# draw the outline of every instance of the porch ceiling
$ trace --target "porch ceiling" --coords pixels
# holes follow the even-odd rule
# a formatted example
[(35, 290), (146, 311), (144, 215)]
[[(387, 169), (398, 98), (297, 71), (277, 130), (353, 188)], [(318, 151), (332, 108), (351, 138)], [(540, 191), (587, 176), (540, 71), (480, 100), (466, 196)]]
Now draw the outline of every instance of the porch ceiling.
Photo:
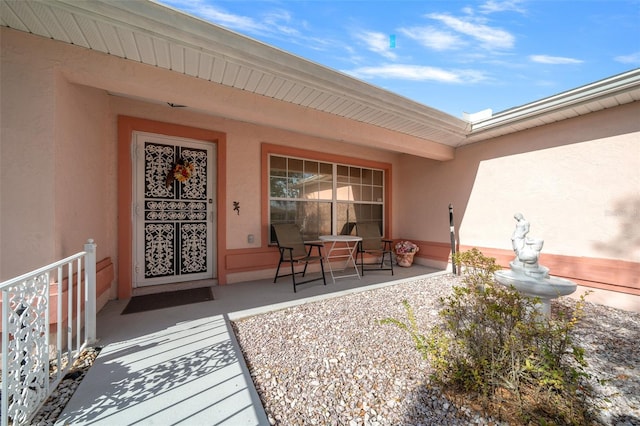
[[(374, 141), (363, 135), (335, 134), (336, 138), (342, 141), (441, 160), (451, 159), (456, 147), (591, 113), (600, 110), (640, 100), (640, 68), (477, 120), (466, 121), (291, 54), (151, 1), (1, 0), (0, 5), (0, 25), (27, 32), (204, 80), (224, 87), (286, 103), (292, 107), (312, 110), (359, 123), (356, 127), (362, 131), (364, 126), (383, 130)], [(271, 117), (272, 125), (300, 132), (301, 123), (289, 123), (280, 117)], [(240, 108), (226, 117), (263, 124), (245, 110)], [(306, 131), (312, 135), (327, 137), (328, 130), (307, 126)], [(145, 99), (165, 103), (167, 99)], [(221, 111), (200, 111), (217, 114)]]
[[(158, 4), (146, 1), (100, 1), (49, 0), (45, 1), (0, 1), (0, 25), (23, 31), (183, 74), (302, 107), (316, 110), (417, 138), (415, 145), (422, 141), (453, 147), (462, 144), (470, 127), (468, 122), (301, 58)], [(396, 145), (376, 147), (402, 152), (403, 148)], [(403, 152), (416, 154), (414, 145)]]

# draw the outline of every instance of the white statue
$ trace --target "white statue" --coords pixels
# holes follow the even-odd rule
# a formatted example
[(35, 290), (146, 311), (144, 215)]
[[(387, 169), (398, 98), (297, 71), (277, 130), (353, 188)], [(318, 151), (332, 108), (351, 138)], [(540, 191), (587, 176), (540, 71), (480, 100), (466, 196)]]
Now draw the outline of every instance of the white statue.
[(541, 239), (527, 237), (529, 230), (529, 224), (521, 213), (517, 213), (513, 216), (517, 222), (516, 227), (511, 236), (513, 249), (516, 255), (515, 259), (510, 262), (510, 270), (500, 270), (495, 272), (495, 279), (500, 285), (512, 286), (521, 293), (530, 297), (539, 298), (539, 303), (535, 305), (537, 311), (547, 317), (551, 315), (550, 301), (558, 297), (570, 294), (576, 291), (577, 284), (563, 278), (549, 275), (549, 269), (538, 264), (540, 252), (545, 242)]
[(517, 255), (520, 250), (524, 248), (526, 235), (529, 231), (529, 222), (526, 221), (521, 213), (517, 213), (513, 216), (517, 220), (516, 227), (511, 237), (513, 249), (516, 254)]
[(531, 238), (527, 237), (530, 227), (528, 222), (521, 213), (517, 213), (513, 216), (517, 220), (516, 227), (512, 234), (512, 244), (516, 257), (510, 264), (511, 268), (516, 271), (520, 271), (526, 275), (544, 277), (548, 277), (548, 269), (538, 264), (540, 253), (544, 243), (542, 239)]

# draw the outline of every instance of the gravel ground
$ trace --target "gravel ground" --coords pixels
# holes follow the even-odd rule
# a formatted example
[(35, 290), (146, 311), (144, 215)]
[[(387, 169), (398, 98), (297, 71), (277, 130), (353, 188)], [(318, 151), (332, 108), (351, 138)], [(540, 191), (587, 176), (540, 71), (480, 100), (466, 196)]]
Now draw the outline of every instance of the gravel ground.
[[(280, 425), (445, 425), (498, 424), (466, 407), (457, 405), (446, 399), (438, 389), (428, 385), (429, 365), (414, 348), (409, 336), (391, 325), (378, 325), (378, 320), (388, 317), (406, 319), (401, 301), (406, 298), (413, 307), (422, 330), (437, 321), (440, 297), (450, 294), (452, 285), (459, 284), (458, 278), (450, 274), (291, 308), (246, 319), (233, 325), (271, 424)], [(576, 340), (586, 351), (592, 383), (597, 392), (593, 403), (600, 422), (607, 425), (640, 425), (640, 314), (587, 303), (584, 321), (578, 326)], [(576, 305), (572, 299), (565, 298), (553, 304), (553, 308)]]
[(46, 426), (53, 425), (68, 402), (97, 357), (101, 348), (95, 348), (89, 347), (83, 351), (60, 383), (31, 422), (31, 425)]
[[(417, 352), (406, 334), (391, 326), (378, 324), (377, 320), (389, 317), (406, 319), (401, 300), (408, 299), (423, 330), (438, 319), (439, 297), (450, 294), (452, 286), (460, 283), (455, 276), (444, 275), (292, 308), (246, 319), (234, 324), (234, 328), (271, 423), (284, 426), (303, 425), (446, 425), (499, 424), (470, 409), (447, 400), (438, 389), (431, 387), (427, 379), (429, 365)], [(587, 303), (585, 317), (576, 329), (576, 342), (586, 349), (589, 373), (596, 395), (592, 402), (601, 424), (620, 426), (640, 426), (640, 314)], [(52, 425), (100, 351), (97, 347), (85, 353), (33, 421), (32, 425)], [(576, 305), (572, 299), (564, 298), (552, 304), (552, 309)]]

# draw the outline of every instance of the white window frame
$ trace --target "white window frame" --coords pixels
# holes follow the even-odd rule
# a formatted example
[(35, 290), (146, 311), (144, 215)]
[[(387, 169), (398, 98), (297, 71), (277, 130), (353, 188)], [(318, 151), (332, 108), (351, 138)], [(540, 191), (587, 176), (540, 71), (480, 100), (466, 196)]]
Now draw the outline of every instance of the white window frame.
[[(341, 232), (341, 228), (338, 209), (340, 204), (363, 205), (369, 205), (380, 206), (380, 223), (383, 234), (386, 226), (386, 219), (385, 214), (386, 208), (386, 173), (385, 169), (360, 165), (356, 163), (351, 164), (342, 162), (334, 162), (326, 160), (321, 160), (310, 157), (302, 157), (277, 153), (269, 153), (267, 157), (267, 209), (268, 207), (267, 217), (269, 228), (272, 222), (272, 201), (314, 202), (312, 201), (331, 203), (331, 233), (335, 235)], [(273, 176), (271, 166), (273, 157), (279, 157), (287, 160), (286, 172), (289, 172), (288, 159), (321, 163), (331, 165), (332, 177), (331, 198), (320, 198), (312, 200), (305, 198), (283, 197), (273, 197), (271, 190), (271, 180)], [(355, 183), (361, 188), (371, 188), (371, 200), (342, 199), (338, 198), (338, 193), (340, 186), (343, 182), (338, 182), (338, 168), (342, 166), (356, 169), (372, 171), (371, 184), (361, 182), (362, 174), (360, 177), (360, 182)], [(373, 200), (374, 196), (374, 190), (378, 196), (378, 200)], [(374, 181), (374, 174), (378, 174), (379, 178)]]

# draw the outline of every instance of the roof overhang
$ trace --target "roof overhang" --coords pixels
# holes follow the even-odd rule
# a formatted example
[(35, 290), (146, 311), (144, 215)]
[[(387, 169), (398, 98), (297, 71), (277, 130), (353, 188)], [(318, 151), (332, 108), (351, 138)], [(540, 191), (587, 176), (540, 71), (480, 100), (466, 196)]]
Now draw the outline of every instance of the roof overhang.
[[(468, 122), (317, 64), (151, 1), (103, 1), (49, 0), (44, 1), (4, 1), (0, 3), (0, 25), (27, 32), (182, 74), (244, 92), (279, 101), (301, 108), (314, 110), (356, 122), (361, 126), (374, 126), (385, 130), (392, 139), (396, 134), (398, 141), (387, 144), (373, 140), (372, 147), (442, 160), (453, 158), (453, 148), (463, 143), (470, 127)], [(340, 140), (351, 142), (341, 135)]]
[[(461, 119), (223, 28), (151, 1), (3, 0), (0, 4), (0, 25), (163, 69), (210, 83), (220, 90), (232, 90), (240, 97), (252, 95), (265, 100), (285, 103), (289, 107), (352, 121), (357, 131), (331, 135), (328, 129), (304, 123), (295, 123), (273, 116), (266, 120), (264, 112), (251, 116), (246, 109), (235, 108), (243, 114), (234, 114), (232, 107), (222, 111), (200, 103), (200, 107), (189, 107), (198, 111), (261, 124), (272, 125), (290, 130), (361, 145), (440, 160), (452, 159), (456, 147), (512, 133), (640, 100), (640, 69), (634, 70), (471, 122)], [(168, 102), (148, 94), (144, 99), (151, 102)], [(371, 129), (383, 129), (370, 139)], [(121, 96), (136, 96), (125, 92), (111, 92)]]
[(466, 143), (476, 142), (540, 126), (633, 102), (640, 101), (640, 69), (636, 69), (614, 76), (518, 107), (512, 108), (488, 117), (484, 117), (472, 123), (472, 129), (466, 140)]

